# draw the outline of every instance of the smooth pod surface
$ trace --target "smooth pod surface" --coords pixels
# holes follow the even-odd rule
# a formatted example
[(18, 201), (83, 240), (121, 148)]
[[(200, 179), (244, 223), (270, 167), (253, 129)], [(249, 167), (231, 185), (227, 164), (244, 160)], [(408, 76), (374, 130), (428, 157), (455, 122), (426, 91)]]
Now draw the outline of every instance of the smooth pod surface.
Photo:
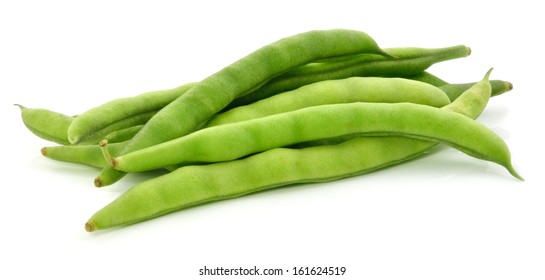
[(400, 78), (362, 77), (353, 77), (345, 79), (324, 81), (304, 86), (292, 91), (285, 92), (245, 106), (238, 107), (218, 115), (209, 120), (206, 126), (207, 127), (253, 119), (296, 110), (308, 107), (321, 105), (358, 102), (388, 103), (407, 102), (437, 107), (441, 107), (450, 103), (449, 99), (440, 89), (428, 84), (416, 81)]
[(346, 135), (402, 136), (442, 142), (474, 157), (487, 160), (503, 165), (515, 177), (520, 178), (511, 165), (509, 150), (503, 140), (485, 126), (461, 114), (424, 105), (405, 103), (388, 104), (384, 103), (351, 103), (315, 106), (277, 115), (231, 124), (204, 129), (181, 138), (115, 158), (115, 168), (128, 172), (145, 171), (182, 163), (227, 161), (270, 149), (308, 141), (338, 137)]

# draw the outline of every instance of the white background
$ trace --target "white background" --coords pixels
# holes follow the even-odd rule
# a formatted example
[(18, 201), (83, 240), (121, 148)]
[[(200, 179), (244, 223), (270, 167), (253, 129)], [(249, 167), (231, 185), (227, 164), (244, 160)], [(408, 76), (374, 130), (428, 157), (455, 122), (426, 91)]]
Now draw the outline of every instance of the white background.
[[(198, 270), (205, 266), (279, 268), (290, 270), (295, 266), (346, 266), (346, 276), (322, 277), (244, 277), (254, 279), (545, 279), (545, 180), (543, 176), (543, 68), (542, 14), (535, 1), (437, 1), (227, 1), (65, 1), (2, 1), (0, 5), (0, 87), (2, 131), (2, 185), (0, 189), (0, 279), (237, 279), (241, 277), (198, 277)], [(451, 82), (477, 82), (491, 66), (495, 68), (491, 78), (509, 80), (516, 87), (506, 95), (494, 98), (479, 120), (497, 132), (509, 144), (515, 166), (527, 181), (519, 182), (497, 165), (477, 160), (449, 148), (442, 148), (425, 158), (371, 174), (330, 183), (307, 185), (280, 189), (189, 209), (128, 227), (89, 234), (83, 230), (85, 221), (95, 212), (148, 175), (132, 175), (113, 186), (97, 190), (91, 183), (98, 170), (54, 162), (40, 156), (40, 147), (51, 145), (26, 131), (15, 103), (75, 114), (114, 98), (167, 88), (202, 79), (252, 51), (279, 38), (311, 29), (354, 28), (369, 33), (383, 47), (443, 47), (462, 44), (472, 47), (471, 57), (434, 65), (429, 71)]]

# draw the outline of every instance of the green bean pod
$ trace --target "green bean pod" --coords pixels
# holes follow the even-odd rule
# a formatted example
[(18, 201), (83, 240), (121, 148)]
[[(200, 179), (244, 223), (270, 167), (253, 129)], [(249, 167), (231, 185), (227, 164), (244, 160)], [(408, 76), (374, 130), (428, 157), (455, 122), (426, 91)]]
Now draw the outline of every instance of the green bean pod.
[[(452, 102), (457, 98), (464, 92), (474, 85), (476, 83), (449, 83), (434, 75), (425, 71), (421, 73), (407, 78), (414, 80), (424, 82), (436, 86), (444, 92), (445, 92), (451, 101)], [(509, 91), (513, 89), (513, 85), (509, 82), (501, 80), (489, 80), (492, 90), (491, 95), (492, 97), (500, 95)]]
[(111, 143), (125, 142), (131, 139), (143, 128), (144, 124), (139, 124), (141, 125), (137, 125), (123, 129), (116, 131), (110, 133), (103, 138), (104, 139)]
[[(254, 90), (273, 78), (296, 67), (324, 58), (363, 53), (372, 53), (388, 56), (368, 34), (362, 32), (351, 30), (336, 29), (311, 31), (284, 38), (271, 44), (261, 48), (208, 77), (190, 89), (155, 115), (135, 137), (121, 150), (119, 154), (124, 154), (164, 142), (188, 134), (212, 116), (221, 110), (236, 98)], [(101, 186), (111, 184), (123, 177), (124, 173), (106, 167), (95, 180), (95, 186)]]
[(436, 107), (441, 107), (451, 103), (444, 92), (434, 86), (421, 82), (400, 78), (362, 77), (353, 77), (339, 80), (327, 80), (304, 86), (294, 90), (275, 95), (248, 105), (235, 108), (217, 115), (208, 121), (205, 127), (209, 127), (248, 120), (296, 110), (303, 108), (320, 105), (357, 102), (378, 102), (385, 103), (408, 102)]
[(520, 178), (511, 165), (509, 151), (503, 140), (485, 126), (460, 114), (424, 105), (405, 103), (388, 104), (384, 103), (351, 103), (346, 104), (320, 105), (258, 119), (204, 129), (187, 136), (117, 157), (113, 159), (113, 167), (124, 172), (137, 172), (156, 169), (167, 166), (186, 163), (227, 161), (275, 148), (313, 140), (333, 138), (346, 135), (377, 136), (403, 136), (445, 143), (471, 156), (497, 163), (505, 167), (513, 176)]
[(429, 146), (427, 141), (411, 139), (403, 137), (361, 137), (333, 146), (319, 146), (301, 149), (276, 148), (244, 159), (201, 166), (184, 166), (168, 174), (140, 183), (94, 214), (85, 225), (85, 229), (90, 232), (138, 222), (160, 216), (164, 214), (204, 203), (232, 198), (280, 186), (298, 183), (324, 182), (365, 173), (387, 165), (392, 165), (395, 160), (400, 162), (419, 154), (410, 153), (418, 149), (424, 150)]
[[(102, 154), (101, 149), (98, 144), (93, 145), (68, 145), (47, 147), (41, 148), (41, 153), (46, 157), (53, 160), (84, 165), (93, 167), (102, 168), (108, 165)], [(109, 145), (110, 152), (115, 155), (124, 143), (113, 143)]]
[[(473, 83), (460, 83), (456, 84), (446, 84), (438, 87), (448, 95), (450, 100), (456, 99), (462, 93), (466, 90), (473, 86)], [(509, 82), (501, 80), (491, 80), (490, 82), (492, 89), (492, 96), (497, 96), (509, 91), (513, 89), (513, 85)]]
[[(324, 182), (365, 173), (404, 162), (419, 156), (436, 146), (437, 142), (395, 136), (379, 137), (357, 137), (336, 145), (326, 145), (309, 147), (301, 149), (276, 148), (238, 160), (199, 166), (184, 166), (169, 174), (138, 184), (92, 216), (85, 225), (87, 232), (130, 224), (153, 218), (174, 211), (209, 202), (233, 198), (268, 189), (297, 183)], [(440, 109), (461, 112), (472, 118), (478, 116), (487, 104), (491, 92), (488, 74), (482, 81), (476, 84), (462, 94), (463, 98), (457, 99), (449, 105)], [(460, 105), (464, 110), (457, 110)], [(473, 105), (466, 104), (471, 101)]]
[(357, 76), (398, 77), (410, 77), (419, 74), (424, 71), (432, 65), (439, 62), (468, 56), (471, 52), (469, 47), (461, 45), (442, 48), (395, 48), (386, 49), (384, 50), (396, 57), (394, 58), (381, 56), (373, 54), (361, 54), (357, 55), (337, 61), (320, 63), (312, 63), (298, 68), (274, 78), (255, 91), (248, 95), (240, 97), (231, 102), (223, 111), (244, 105), (250, 104), (278, 93), (292, 90), (304, 85), (326, 80), (340, 79)]
[[(426, 71), (424, 71), (420, 73), (413, 76), (407, 77), (410, 79), (419, 81), (423, 82), (439, 87), (449, 84), (449, 83), (442, 79)], [(451, 101), (453, 100), (452, 98)]]
[(104, 136), (103, 132), (109, 128), (118, 126), (117, 123), (136, 116), (148, 115), (152, 112), (156, 112), (183, 94), (189, 89), (195, 85), (195, 83), (188, 83), (172, 89), (153, 91), (130, 97), (115, 99), (93, 108), (83, 113), (76, 118), (70, 126), (68, 130), (68, 137), (71, 144), (78, 144), (86, 139), (93, 138), (94, 144), (98, 142), (94, 136), (100, 134)]
[(89, 134), (79, 140), (78, 145), (96, 145), (102, 140), (106, 138), (113, 133), (115, 134), (121, 130), (134, 127), (134, 126), (143, 125), (149, 121), (158, 111), (151, 111), (143, 113), (132, 115), (126, 118), (116, 121)]
[(24, 124), (31, 132), (42, 139), (64, 145), (69, 144), (67, 132), (70, 125), (73, 121), (74, 117), (69, 116), (46, 109), (27, 108), (18, 104), (14, 104), (19, 107), (21, 111), (21, 116)]

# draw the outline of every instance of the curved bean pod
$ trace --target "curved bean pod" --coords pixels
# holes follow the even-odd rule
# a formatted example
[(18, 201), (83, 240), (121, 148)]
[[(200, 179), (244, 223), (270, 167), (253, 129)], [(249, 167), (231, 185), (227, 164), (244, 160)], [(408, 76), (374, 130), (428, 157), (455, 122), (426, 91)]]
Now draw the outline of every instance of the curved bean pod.
[[(209, 202), (233, 198), (251, 193), (289, 184), (329, 181), (365, 173), (378, 169), (382, 166), (392, 165), (395, 160), (404, 161), (417, 155), (412, 153), (417, 149), (426, 150), (429, 142), (402, 137), (383, 137), (377, 138), (361, 137), (333, 146), (319, 146), (301, 149), (276, 148), (244, 159), (201, 166), (184, 166), (170, 173), (141, 183), (133, 187), (111, 203), (94, 214), (85, 225), (85, 229), (90, 232), (138, 222), (156, 217), (174, 211)], [(378, 152), (383, 156), (377, 157)]]
[[(476, 83), (449, 83), (434, 75), (428, 72), (424, 71), (424, 72), (407, 78), (427, 83), (436, 86), (444, 92), (445, 92), (451, 101), (452, 102), (457, 98), (464, 92), (474, 85)], [(497, 96), (507, 92), (513, 89), (513, 85), (509, 82), (501, 80), (489, 80), (492, 89), (491, 96)]]
[(236, 99), (227, 106), (224, 110), (228, 110), (238, 106), (250, 104), (273, 95), (277, 93), (295, 89), (301, 86), (325, 80), (341, 79), (356, 76), (401, 77), (408, 77), (419, 74), (434, 64), (439, 62), (468, 56), (471, 51), (469, 47), (461, 45), (443, 48), (393, 48), (384, 50), (396, 57), (396, 59), (377, 55), (367, 54), (355, 55), (347, 59), (346, 58), (338, 62), (314, 63), (300, 67), (291, 71), (274, 78), (258, 89), (250, 95), (243, 96)]
[(461, 114), (424, 105), (405, 103), (388, 104), (384, 103), (351, 103), (347, 104), (321, 105), (248, 121), (203, 129), (187, 136), (114, 158), (112, 167), (127, 172), (136, 172), (150, 170), (177, 164), (200, 162), (215, 162), (232, 160), (255, 153), (271, 149), (308, 141), (338, 137), (344, 135), (403, 136), (445, 143), (471, 156), (497, 163), (503, 166), (516, 178), (521, 178), (511, 166), (509, 150), (503, 140), (485, 126)]
[(27, 108), (18, 104), (14, 104), (19, 107), (21, 111), (21, 116), (24, 124), (31, 132), (42, 139), (65, 145), (69, 144), (67, 132), (70, 125), (73, 121), (74, 117), (69, 116), (46, 109), (41, 109)]
[[(284, 38), (271, 44), (261, 48), (210, 76), (202, 81), (157, 113), (135, 137), (121, 150), (119, 154), (124, 154), (167, 141), (187, 134), (193, 131), (202, 123), (221, 110), (236, 98), (254, 90), (272, 78), (292, 69), (319, 59), (361, 53), (373, 53), (388, 56), (369, 35), (362, 32), (351, 30), (336, 29), (311, 31)], [(109, 185), (123, 177), (124, 173), (106, 167), (95, 180), (95, 186)]]
[(385, 103), (408, 102), (427, 105), (435, 107), (441, 107), (451, 103), (444, 92), (434, 86), (421, 82), (399, 78), (361, 77), (352, 77), (347, 79), (323, 81), (301, 87), (297, 89), (276, 95), (270, 97), (245, 106), (238, 107), (218, 115), (209, 120), (205, 127), (210, 127), (229, 123), (233, 123), (296, 110), (307, 107), (329, 104), (360, 102), (380, 102)]
[[(195, 83), (188, 83), (173, 89), (153, 91), (130, 97), (116, 99), (105, 103), (89, 110), (83, 113), (76, 118), (70, 126), (68, 130), (68, 136), (70, 143), (75, 144), (82, 142), (87, 138), (92, 138), (99, 131), (103, 131), (108, 127), (115, 126), (116, 123), (135, 116), (148, 114), (152, 112), (156, 112), (183, 94), (189, 89), (195, 85)], [(98, 139), (94, 144), (102, 139)]]

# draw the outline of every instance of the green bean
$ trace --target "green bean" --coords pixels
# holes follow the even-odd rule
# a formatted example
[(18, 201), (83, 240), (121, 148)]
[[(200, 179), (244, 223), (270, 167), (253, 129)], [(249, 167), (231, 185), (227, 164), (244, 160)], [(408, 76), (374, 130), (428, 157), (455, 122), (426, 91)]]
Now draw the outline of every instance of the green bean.
[[(314, 31), (307, 32), (288, 37), (261, 48), (212, 75), (202, 81), (157, 113), (133, 139), (119, 153), (124, 154), (167, 141), (187, 134), (193, 131), (202, 123), (221, 110), (236, 98), (254, 90), (272, 78), (292, 69), (319, 59), (361, 53), (373, 53), (388, 56), (371, 37), (364, 33), (358, 31), (337, 29), (336, 30)], [(99, 186), (111, 184), (123, 177), (124, 173), (106, 167), (95, 180), (95, 185)]]
[(253, 120), (213, 127), (198, 131), (190, 135), (117, 157), (113, 159), (113, 167), (124, 172), (139, 172), (176, 164), (227, 161), (271, 149), (308, 141), (338, 137), (344, 135), (403, 136), (445, 143), (471, 156), (497, 163), (503, 166), (516, 178), (520, 178), (511, 165), (509, 152), (503, 140), (482, 124), (460, 114), (424, 105), (405, 103), (388, 104), (384, 103), (350, 103), (345, 104), (321, 105)]
[[(476, 83), (449, 83), (434, 75), (425, 71), (421, 73), (407, 78), (431, 84), (438, 87), (447, 94), (451, 102)], [(497, 96), (509, 91), (513, 89), (513, 85), (509, 82), (501, 80), (490, 80), (492, 91), (491, 96)]]
[[(85, 225), (85, 229), (89, 232), (138, 222), (160, 216), (170, 212), (209, 202), (233, 198), (268, 189), (298, 183), (323, 182), (366, 173), (397, 164), (417, 157), (433, 148), (438, 143), (404, 137), (388, 136), (386, 137), (358, 137), (336, 145), (324, 145), (299, 149), (277, 148), (253, 155), (243, 159), (200, 166), (184, 166), (171, 173), (136, 185), (111, 203), (94, 214)], [(459, 111), (473, 118), (479, 115), (486, 105), (491, 92), (487, 74), (484, 79), (463, 93), (464, 98), (460, 98), (451, 103), (445, 110)], [(464, 102), (475, 101), (471, 107)], [(462, 106), (465, 110), (457, 110), (457, 106)]]
[(183, 94), (196, 83), (188, 83), (172, 89), (147, 92), (136, 96), (116, 99), (93, 108), (83, 113), (76, 118), (70, 126), (68, 130), (68, 136), (71, 143), (76, 144), (81, 142), (89, 138), (93, 138), (93, 144), (98, 143), (101, 139), (96, 140), (95, 135), (99, 134), (104, 136), (104, 132), (110, 127), (117, 127), (116, 123), (124, 121), (129, 118), (133, 118), (136, 116), (148, 115), (152, 112), (156, 112)]
[(143, 128), (144, 124), (142, 124), (115, 131), (110, 133), (103, 138), (104, 139), (111, 143), (124, 142), (130, 140), (135, 135)]
[(69, 116), (46, 109), (41, 109), (27, 108), (18, 104), (14, 104), (20, 108), (23, 122), (28, 129), (34, 134), (42, 139), (64, 145), (69, 143), (67, 133), (68, 128), (74, 119), (74, 117)]
[[(448, 84), (440, 86), (440, 89), (448, 95), (450, 100), (454, 100), (463, 92), (469, 88), (474, 84), (472, 83), (464, 83), (462, 84)], [(513, 85), (509, 82), (501, 80), (491, 80), (490, 83), (492, 87), (492, 96), (497, 96), (509, 91), (513, 89)]]
[[(98, 144), (93, 145), (69, 145), (45, 147), (40, 150), (45, 157), (58, 161), (80, 164), (88, 166), (101, 168), (105, 167), (107, 163), (102, 154), (101, 149)], [(124, 143), (113, 143), (109, 145), (110, 152), (115, 155)]]
[[(424, 71), (420, 73), (413, 76), (407, 77), (410, 79), (419, 81), (423, 82), (439, 87), (449, 84), (449, 83), (434, 75), (426, 71)], [(452, 98), (451, 101), (453, 100)]]
[(201, 166), (184, 166), (168, 174), (141, 183), (133, 187), (111, 203), (94, 214), (85, 225), (85, 229), (90, 232), (133, 223), (153, 218), (174, 211), (209, 202), (233, 198), (251, 193), (289, 184), (329, 181), (372, 171), (383, 165), (391, 165), (393, 160), (406, 160), (406, 156), (415, 156), (408, 152), (418, 148), (424, 149), (428, 145), (426, 141), (411, 139), (403, 137), (361, 137), (333, 146), (319, 146), (301, 149), (276, 148), (244, 159)]
[[(449, 83), (434, 75), (425, 71), (421, 73), (414, 76), (408, 77), (410, 79), (427, 83), (433, 85), (437, 87), (447, 94), (451, 102), (457, 98), (465, 91), (471, 87), (476, 83)], [(490, 82), (492, 89), (491, 95), (492, 97), (500, 95), (509, 91), (513, 89), (513, 85), (509, 82), (502, 80), (490, 80)]]
[(140, 114), (136, 114), (120, 120), (113, 122), (106, 126), (94, 131), (90, 134), (84, 135), (86, 136), (79, 140), (78, 145), (95, 145), (112, 133), (128, 128), (139, 125), (143, 125), (153, 117), (158, 111), (151, 111), (149, 112), (145, 112)]
[(339, 79), (357, 76), (403, 77), (409, 77), (421, 73), (432, 65), (439, 62), (469, 56), (470, 50), (467, 46), (459, 45), (445, 48), (393, 48), (384, 50), (396, 57), (395, 59), (373, 54), (365, 54), (355, 55), (348, 59), (344, 59), (338, 62), (318, 63), (314, 63), (298, 68), (274, 78), (251, 94), (237, 98), (227, 106), (224, 110), (228, 110), (242, 105), (246, 105), (273, 95), (277, 93), (295, 89), (301, 86), (325, 80)]
[(328, 104), (359, 102), (381, 102), (385, 103), (408, 102), (438, 107), (445, 106), (451, 102), (443, 91), (431, 85), (421, 82), (399, 78), (361, 77), (353, 77), (339, 80), (328, 80), (304, 86), (297, 89), (276, 95), (245, 106), (238, 107), (217, 115), (208, 121), (207, 127), (253, 119), (296, 110), (307, 107)]
[(485, 76), (486, 83), (482, 82), (482, 81), (470, 87), (469, 91), (470, 90), (475, 91), (471, 94), (464, 94), (468, 91), (464, 91), (464, 93), (456, 99), (457, 101), (456, 103), (452, 103), (442, 108), (445, 111), (457, 113), (463, 116), (468, 116), (473, 119), (476, 119), (481, 113), (486, 106), (491, 96), (492, 88), (488, 78), (492, 70), (491, 68)]

